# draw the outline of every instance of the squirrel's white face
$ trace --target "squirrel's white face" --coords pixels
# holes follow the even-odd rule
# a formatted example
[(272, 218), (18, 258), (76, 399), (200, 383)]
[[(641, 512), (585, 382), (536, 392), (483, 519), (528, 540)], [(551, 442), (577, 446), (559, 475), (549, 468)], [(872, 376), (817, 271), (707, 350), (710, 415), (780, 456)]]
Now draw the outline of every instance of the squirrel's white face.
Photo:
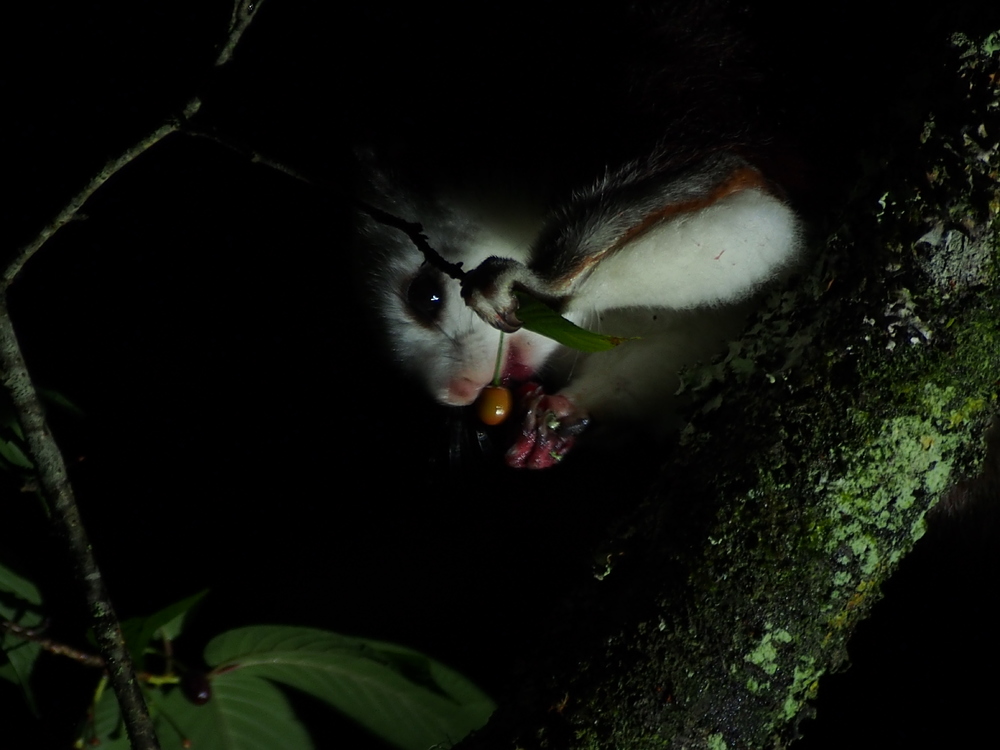
[[(481, 390), (493, 380), (501, 332), (484, 323), (462, 299), (460, 283), (425, 262), (421, 253), (404, 233), (390, 228), (370, 225), (363, 234), (380, 252), (373, 274), (378, 293), (377, 310), (384, 324), (393, 358), (406, 370), (420, 379), (434, 398), (444, 405), (461, 406), (473, 403)], [(534, 231), (529, 222), (490, 222), (459, 205), (406, 218), (420, 222), (431, 246), (449, 262), (462, 264), (463, 270), (472, 270), (490, 255), (525, 260)], [(500, 374), (521, 381), (535, 373), (558, 345), (546, 338), (524, 331), (505, 335)]]

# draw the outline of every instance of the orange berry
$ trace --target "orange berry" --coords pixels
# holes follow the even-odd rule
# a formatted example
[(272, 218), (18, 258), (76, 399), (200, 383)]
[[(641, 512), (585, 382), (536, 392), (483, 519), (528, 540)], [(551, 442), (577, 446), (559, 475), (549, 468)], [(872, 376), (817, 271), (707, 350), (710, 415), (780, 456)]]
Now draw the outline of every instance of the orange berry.
[(485, 386), (479, 397), (477, 404), (477, 411), (479, 418), (484, 424), (492, 426), (502, 423), (509, 415), (512, 405), (512, 396), (509, 390), (503, 386)]

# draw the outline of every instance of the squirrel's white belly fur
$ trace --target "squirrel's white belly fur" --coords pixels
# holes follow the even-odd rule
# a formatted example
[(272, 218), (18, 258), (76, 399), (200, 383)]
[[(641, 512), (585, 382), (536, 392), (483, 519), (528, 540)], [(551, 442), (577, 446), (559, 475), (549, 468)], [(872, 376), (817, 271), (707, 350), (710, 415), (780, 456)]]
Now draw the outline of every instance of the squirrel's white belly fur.
[[(370, 252), (369, 279), (395, 360), (420, 379), (440, 403), (455, 406), (470, 404), (493, 378), (499, 337), (495, 321), (517, 321), (512, 291), (517, 288), (554, 303), (566, 317), (584, 327), (614, 335), (643, 337), (606, 352), (587, 354), (568, 350), (549, 339), (520, 328), (505, 337), (503, 374), (513, 382), (538, 374), (558, 384), (559, 390), (532, 407), (560, 415), (548, 423), (584, 424), (590, 419), (607, 424), (630, 422), (655, 427), (670, 424), (679, 368), (717, 354), (745, 320), (748, 300), (792, 266), (802, 251), (801, 224), (794, 211), (759, 171), (738, 156), (722, 152), (673, 174), (658, 169), (656, 156), (613, 173), (548, 212), (492, 210), (477, 197), (415, 198), (398, 189), (381, 171), (371, 174), (369, 199), (400, 218), (421, 223), (431, 245), (445, 259), (475, 273), (462, 284), (429, 266), (407, 234), (361, 215), (361, 234)], [(577, 428), (564, 444), (542, 435), (525, 463), (523, 445), (512, 464), (542, 467), (557, 462), (572, 444)], [(534, 425), (542, 416), (529, 414), (527, 424)]]

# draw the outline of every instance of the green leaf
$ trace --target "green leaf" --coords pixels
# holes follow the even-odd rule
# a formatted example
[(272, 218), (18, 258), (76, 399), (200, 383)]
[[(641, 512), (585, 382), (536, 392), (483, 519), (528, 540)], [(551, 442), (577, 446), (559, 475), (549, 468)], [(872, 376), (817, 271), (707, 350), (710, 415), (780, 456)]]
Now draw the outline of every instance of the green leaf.
[(4, 390), (0, 395), (0, 427), (5, 427), (14, 425), (18, 425), (18, 422), (10, 395)]
[(176, 639), (183, 631), (184, 622), (186, 617), (196, 604), (210, 592), (207, 588), (164, 609), (150, 618), (151, 624), (159, 623), (154, 632), (155, 637), (165, 638), (172, 640)]
[(519, 303), (517, 315), (524, 328), (548, 337), (565, 346), (584, 352), (598, 352), (610, 350), (626, 342), (637, 339), (632, 338), (604, 335), (580, 327), (563, 317), (548, 305), (526, 293), (515, 292)]
[[(0, 638), (0, 651), (7, 662), (0, 664), (0, 677), (19, 686), (30, 710), (37, 716), (38, 710), (30, 684), (30, 678), (37, 660), (42, 652), (41, 646), (37, 643), (20, 638), (10, 633), (4, 633)], [(43, 617), (37, 613), (29, 612), (21, 615), (16, 623), (30, 629), (43, 623)], [(0, 616), (8, 618), (6, 612), (0, 611)]]
[(29, 604), (39, 606), (42, 602), (41, 594), (37, 587), (30, 581), (17, 574), (2, 564), (0, 564), (0, 592), (6, 592), (11, 594)]
[(145, 618), (132, 618), (122, 623), (122, 629), (127, 647), (135, 662), (137, 671), (145, 671), (145, 653), (154, 638), (167, 638), (172, 640), (179, 636), (182, 631), (184, 616), (208, 593), (207, 589), (179, 601)]
[(426, 750), (433, 745), (451, 745), (485, 723), (495, 706), (488, 696), (460, 674), (416, 651), (392, 644), (353, 638), (314, 629), (277, 626), (257, 626), (230, 631), (213, 639), (206, 648), (205, 659), (223, 678), (228, 668), (282, 682), (325, 701), (390, 743), (405, 750)]
[[(27, 628), (34, 628), (43, 622), (43, 616), (37, 608), (42, 602), (41, 594), (33, 583), (0, 564), (0, 617)], [(37, 716), (38, 711), (29, 682), (33, 668), (42, 650), (40, 645), (9, 633), (1, 633), (0, 638), (0, 677), (20, 686), (30, 710)]]
[[(198, 750), (311, 750), (313, 744), (307, 732), (292, 710), (286, 697), (270, 682), (248, 673), (236, 671), (215, 676), (211, 681), (212, 695), (208, 702), (200, 706), (189, 702), (178, 688), (145, 691), (161, 748), (181, 748), (184, 740), (190, 741), (190, 746)], [(119, 708), (113, 693), (109, 688), (104, 693), (94, 712), (94, 729), (102, 750), (129, 750), (130, 746), (121, 724)]]
[(58, 391), (41, 387), (37, 387), (37, 391), (40, 397), (47, 402), (56, 405), (81, 418), (85, 416), (83, 410), (64, 395)]
[(0, 438), (0, 456), (14, 466), (26, 469), (33, 469), (34, 465), (18, 445), (14, 442)]

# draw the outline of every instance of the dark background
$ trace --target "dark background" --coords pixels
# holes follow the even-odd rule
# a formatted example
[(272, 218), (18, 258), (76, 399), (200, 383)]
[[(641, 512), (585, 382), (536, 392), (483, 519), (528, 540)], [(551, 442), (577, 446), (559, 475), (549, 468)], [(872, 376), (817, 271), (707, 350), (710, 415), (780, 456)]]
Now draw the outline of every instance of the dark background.
[[(646, 138), (657, 123), (679, 119), (651, 104), (642, 120), (616, 99), (612, 85), (631, 78), (620, 6), (569, 11), (558, 3), (437, 5), (429, 11), (379, 1), (337, 11), (306, 2), (268, 2), (222, 76), (205, 75), (230, 12), (224, 2), (183, 1), (169, 4), (35, 3), (7, 26), (0, 79), (5, 107), (7, 197), (0, 204), (0, 245), (5, 255), (25, 241), (102, 164), (198, 91), (207, 102), (197, 124), (308, 173), (317, 184), (304, 184), (204, 139), (175, 135), (124, 169), (85, 206), (86, 219), (66, 227), (35, 256), (9, 294), (12, 313), (36, 381), (66, 394), (86, 412), (84, 419), (52, 413), (99, 561), (122, 616), (145, 615), (205, 587), (212, 589), (178, 648), (194, 664), (209, 637), (230, 627), (264, 622), (306, 625), (414, 646), (461, 670), (496, 696), (518, 675), (562, 590), (590, 574), (589, 550), (656, 472), (652, 448), (607, 462), (579, 459), (543, 475), (509, 473), (468, 443), (457, 466), (447, 455), (464, 422), (394, 375), (352, 282), (344, 186), (352, 142), (375, 142), (391, 152), (420, 142), (450, 148), (458, 161), (560, 149), (568, 163), (590, 166), (586, 143)], [(889, 156), (938, 89), (940, 34), (946, 23), (974, 27), (975, 14), (958, 8), (934, 18), (902, 17), (852, 2), (835, 8), (781, 13), (732, 5), (724, 10), (744, 32), (765, 82), (740, 112), (754, 110), (773, 126), (769, 140), (794, 150), (796, 199), (818, 231), (862, 172), (863, 153)], [(854, 668), (825, 680), (803, 747), (881, 747), (918, 741), (971, 742), (989, 722), (998, 689), (981, 675), (995, 673), (999, 655), (986, 610), (996, 593), (998, 556), (982, 522), (975, 533), (941, 529), (905, 564), (853, 646)], [(5, 515), (0, 531), (0, 557), (40, 584), (53, 615), (52, 636), (84, 646), (82, 610), (58, 541), (49, 538), (41, 511), (13, 478), (0, 477)], [(35, 747), (67, 747), (82, 716), (95, 678), (82, 668), (46, 656), (36, 673), (44, 719), (31, 719), (13, 688), (0, 684), (7, 737), (31, 736)], [(366, 740), (316, 706), (302, 704), (320, 746)], [(705, 63), (684, 54), (676, 80), (696, 83)], [(731, 133), (735, 123), (718, 121), (705, 132)], [(858, 735), (858, 723), (875, 714), (879, 723)]]

